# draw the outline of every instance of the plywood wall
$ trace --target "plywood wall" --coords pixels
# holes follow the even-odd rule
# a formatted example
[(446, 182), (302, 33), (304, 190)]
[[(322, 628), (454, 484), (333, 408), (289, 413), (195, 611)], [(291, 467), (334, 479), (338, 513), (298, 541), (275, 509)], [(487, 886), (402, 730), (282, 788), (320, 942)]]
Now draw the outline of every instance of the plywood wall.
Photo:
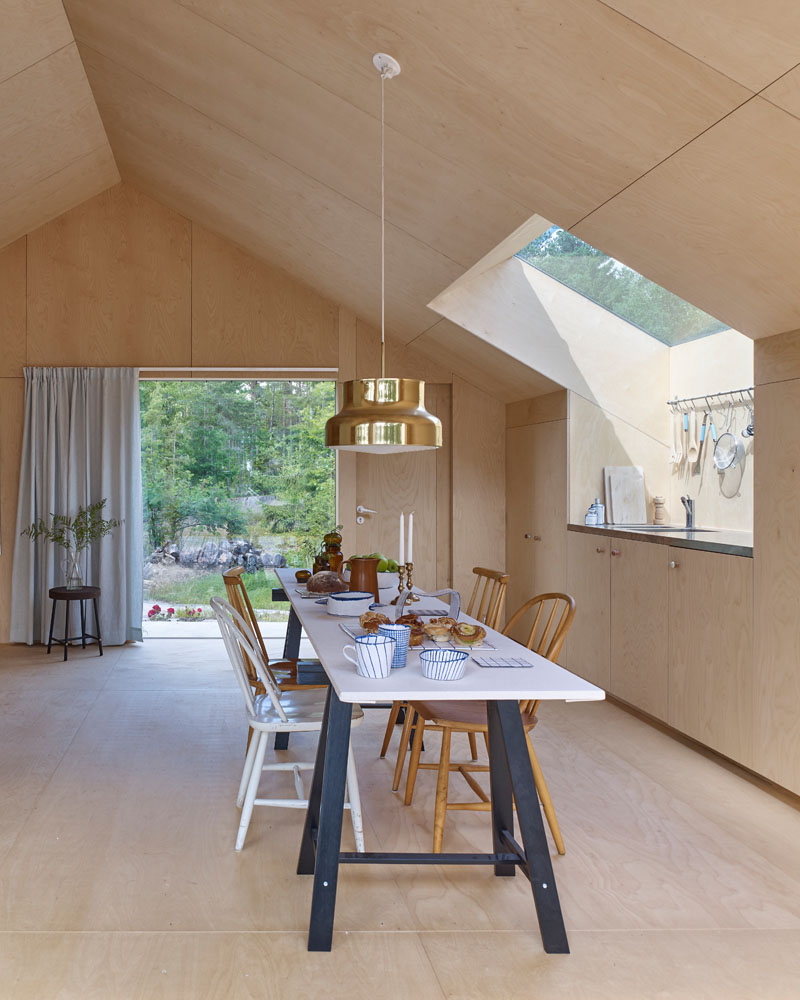
[(794, 333), (756, 342), (755, 355), (758, 409), (759, 464), (754, 496), (754, 549), (755, 723), (754, 766), (757, 771), (800, 794), (800, 614), (800, 424), (797, 419), (800, 408), (800, 338)]
[[(0, 642), (6, 641), (23, 413), (23, 365), (192, 366), (340, 367), (342, 379), (377, 373), (379, 334), (352, 313), (292, 278), (123, 183), (82, 204), (0, 251), (0, 596)], [(418, 522), (425, 550), (423, 587), (450, 585), (456, 547), (469, 569), (482, 559), (492, 565), (503, 561), (504, 509), (503, 460), (504, 407), (494, 397), (462, 381), (451, 394), (452, 375), (446, 356), (440, 360), (403, 346), (389, 335), (386, 366), (404, 376), (427, 379), (429, 408), (443, 421), (445, 447), (427, 458), (430, 475), (415, 484), (426, 523)], [(339, 464), (340, 517), (346, 524), (359, 493), (356, 456), (344, 456)], [(395, 501), (388, 479), (378, 491), (377, 506), (388, 510)], [(457, 508), (460, 536), (455, 546), (451, 526)]]
[(596, 497), (604, 498), (603, 466), (642, 466), (644, 473), (648, 521), (653, 519), (652, 497), (656, 495), (668, 496), (668, 449), (664, 443), (644, 429), (616, 416), (575, 392), (569, 395), (569, 517), (571, 523), (583, 523), (586, 511)]
[(452, 456), (453, 519), (452, 533), (453, 586), (467, 597), (472, 589), (472, 568), (478, 566), (504, 570), (505, 554), (505, 406), (472, 384), (455, 376), (453, 383), (452, 416), (454, 430)]

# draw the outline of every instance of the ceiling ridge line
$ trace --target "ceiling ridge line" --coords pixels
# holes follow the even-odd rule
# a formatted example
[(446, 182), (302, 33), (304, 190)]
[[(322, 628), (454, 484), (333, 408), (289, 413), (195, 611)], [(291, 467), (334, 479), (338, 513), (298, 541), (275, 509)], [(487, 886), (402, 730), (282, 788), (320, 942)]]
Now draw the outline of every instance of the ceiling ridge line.
[[(281, 163), (365, 212), (379, 219), (379, 213), (375, 212), (359, 202), (275, 153), (266, 149), (249, 137), (243, 134), (163, 87), (89, 44), (81, 41), (82, 46), (146, 84), (161, 92), (232, 135), (236, 136), (263, 154)], [(457, 267), (467, 270), (467, 266), (458, 261), (397, 224), (387, 220), (389, 226)], [(89, 81), (89, 86), (99, 114), (99, 108)], [(525, 206), (519, 205), (523, 210), (528, 211)], [(107, 128), (100, 115), (104, 129)]]
[(573, 224), (567, 231), (572, 232), (585, 221), (616, 198), (660, 167), (707, 133), (753, 101), (759, 99), (759, 94), (751, 93), (750, 97), (727, 112), (719, 118), (678, 147), (639, 176), (625, 185), (614, 194), (597, 205), (589, 212)]
[(71, 46), (75, 46), (77, 51), (77, 43), (73, 34), (72, 40), (59, 47), (46, 55), (45, 55), (0, 81), (0, 87), (13, 80), (18, 76), (26, 72), (51, 58), (53, 56), (67, 49)]
[[(227, 27), (186, 5), (180, 0), (175, 0), (176, 5), (201, 20), (235, 39), (294, 75), (316, 87), (359, 112), (379, 122), (379, 115), (374, 115), (321, 83), (305, 75), (273, 54), (266, 51)], [(490, 186), (510, 202), (518, 206), (530, 215), (536, 214), (536, 209), (523, 203), (515, 196), (510, 194), (504, 189), (496, 188), (492, 185), (488, 185), (485, 179), (464, 164), (462, 160), (451, 159), (438, 152), (434, 152), (417, 141), (415, 137), (395, 127), (387, 126), (388, 129), (448, 164), (461, 170), (480, 186)]]

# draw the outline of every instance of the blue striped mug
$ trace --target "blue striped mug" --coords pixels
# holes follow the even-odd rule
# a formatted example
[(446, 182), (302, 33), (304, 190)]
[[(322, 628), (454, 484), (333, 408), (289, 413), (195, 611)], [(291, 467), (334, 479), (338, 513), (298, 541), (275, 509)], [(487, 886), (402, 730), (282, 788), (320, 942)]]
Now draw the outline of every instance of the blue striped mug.
[[(355, 638), (355, 645), (347, 645), (343, 647), (343, 654), (346, 659), (355, 664), (357, 673), (363, 677), (373, 679), (384, 679), (389, 678), (396, 645), (395, 639), (381, 635), (369, 634)], [(355, 656), (350, 654), (348, 650), (352, 650)]]

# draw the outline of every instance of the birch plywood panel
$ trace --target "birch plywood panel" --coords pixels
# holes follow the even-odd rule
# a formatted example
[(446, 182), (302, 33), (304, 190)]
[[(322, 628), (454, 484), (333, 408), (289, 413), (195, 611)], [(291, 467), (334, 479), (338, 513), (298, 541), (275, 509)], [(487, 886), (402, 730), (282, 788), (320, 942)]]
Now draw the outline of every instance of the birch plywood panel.
[(191, 364), (190, 299), (190, 222), (126, 185), (119, 185), (33, 232), (28, 238), (28, 362), (37, 365), (157, 365), (172, 366)]
[[(567, 226), (709, 125), (748, 96), (747, 91), (606, 6), (573, 0), (556, 5), (499, 3), (489, 9), (477, 0), (448, 0), (423, 7), (407, 1), (357, 8), (315, 0), (300, 7), (249, 0), (221, 5), (215, 0), (186, 0), (183, 4), (360, 108), (375, 113), (375, 80), (370, 58), (373, 51), (391, 51), (405, 68), (391, 93), (393, 127), (445, 159), (458, 162), (484, 182)], [(451, 210), (449, 197), (439, 207), (440, 218)]]
[(0, 86), (0, 142), (3, 148), (0, 170), (0, 245), (7, 243), (117, 181), (119, 176), (76, 46), (70, 44), (6, 80)]
[(3, 348), (0, 352), (0, 376), (22, 376), (22, 369), (26, 360), (26, 241), (23, 237), (0, 252), (0, 344)]
[(755, 704), (756, 718), (754, 755), (756, 770), (800, 795), (800, 670), (797, 665), (800, 642), (800, 512), (797, 505), (800, 494), (800, 429), (796, 418), (800, 408), (800, 381), (793, 380), (759, 386), (758, 393), (760, 434), (759, 441), (759, 476), (755, 482), (755, 536), (754, 557), (755, 579)]
[(800, 378), (800, 329), (761, 339), (754, 344), (754, 353), (755, 385), (767, 383)]
[(753, 767), (753, 563), (751, 559), (669, 547), (669, 557), (677, 566), (669, 572), (669, 725), (749, 767)]
[(459, 378), (453, 378), (453, 435), (452, 468), (453, 511), (453, 585), (467, 600), (473, 586), (472, 567), (479, 566), (502, 570), (505, 557), (505, 406), (492, 397)]
[(673, 0), (668, 4), (656, 0), (607, 0), (609, 5), (656, 34), (754, 91), (758, 91), (800, 62), (800, 8), (783, 0)]
[(60, 0), (3, 0), (3, 31), (0, 40), (0, 81), (7, 79), (75, 40)]
[(0, 591), (4, 596), (0, 603), (0, 643), (8, 643), (9, 639), (13, 552), (17, 540), (16, 515), (19, 469), (24, 416), (24, 382), (22, 378), (0, 378), (0, 527), (2, 547), (0, 554)]
[(610, 685), (610, 539), (590, 534), (567, 532), (567, 589), (576, 601), (576, 615), (566, 641), (567, 665), (571, 671), (605, 689)]
[(574, 230), (579, 237), (600, 248), (752, 338), (767, 337), (800, 327), (800, 305), (786, 267), (800, 256), (800, 202), (796, 166), (800, 153), (800, 120), (756, 96), (583, 220)]
[[(379, 318), (378, 220), (376, 215), (217, 122), (90, 49), (81, 49), (88, 75), (125, 178), (190, 218), (287, 271), (338, 303), (345, 304), (373, 322)], [(462, 267), (389, 222), (387, 229), (387, 260), (403, 261), (387, 284), (387, 313), (393, 317), (396, 335), (407, 341), (432, 323), (426, 303), (461, 273)]]
[(436, 451), (423, 451), (406, 454), (375, 455), (357, 454), (357, 503), (374, 510), (377, 514), (365, 515), (365, 524), (356, 527), (356, 553), (345, 552), (345, 556), (381, 551), (388, 558), (397, 558), (399, 547), (399, 514), (404, 511), (407, 523), (409, 514), (414, 511), (414, 538), (413, 543), (414, 565), (413, 579), (416, 586), (427, 591), (435, 589), (437, 577), (437, 514)]
[(198, 225), (192, 226), (192, 361), (201, 366), (224, 363), (230, 366), (338, 367), (339, 355), (336, 306), (313, 290)]
[[(106, 0), (101, 4), (88, 0), (70, 0), (70, 21), (80, 45), (94, 49), (258, 146), (376, 215), (380, 204), (380, 177), (377, 161), (379, 134), (375, 100), (362, 109), (341, 98), (323, 82), (315, 82), (286, 65), (280, 53), (267, 54), (253, 46), (251, 37), (240, 38), (182, 6), (154, 0)], [(527, 208), (482, 183), (455, 158), (433, 154), (413, 136), (402, 135), (391, 127), (394, 102), (400, 96), (395, 83), (387, 89), (387, 218), (406, 232), (467, 268), (531, 214)], [(372, 95), (377, 99), (378, 80), (372, 77)]]
[(616, 539), (608, 539), (619, 554), (611, 559), (611, 613), (610, 626), (611, 650), (609, 690), (616, 696), (657, 718), (666, 721), (668, 712), (668, 569), (669, 555), (667, 546)]

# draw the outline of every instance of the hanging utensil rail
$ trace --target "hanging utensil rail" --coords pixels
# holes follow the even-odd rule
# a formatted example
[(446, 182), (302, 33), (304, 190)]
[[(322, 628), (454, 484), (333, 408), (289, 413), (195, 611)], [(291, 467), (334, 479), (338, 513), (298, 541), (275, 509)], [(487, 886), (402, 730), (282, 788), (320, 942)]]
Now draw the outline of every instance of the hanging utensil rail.
[(667, 405), (675, 412), (686, 412), (697, 409), (699, 404), (705, 404), (706, 409), (718, 408), (726, 403), (732, 406), (745, 405), (752, 408), (754, 401), (754, 387), (750, 387), (723, 392), (713, 393), (680, 399), (667, 400)]

